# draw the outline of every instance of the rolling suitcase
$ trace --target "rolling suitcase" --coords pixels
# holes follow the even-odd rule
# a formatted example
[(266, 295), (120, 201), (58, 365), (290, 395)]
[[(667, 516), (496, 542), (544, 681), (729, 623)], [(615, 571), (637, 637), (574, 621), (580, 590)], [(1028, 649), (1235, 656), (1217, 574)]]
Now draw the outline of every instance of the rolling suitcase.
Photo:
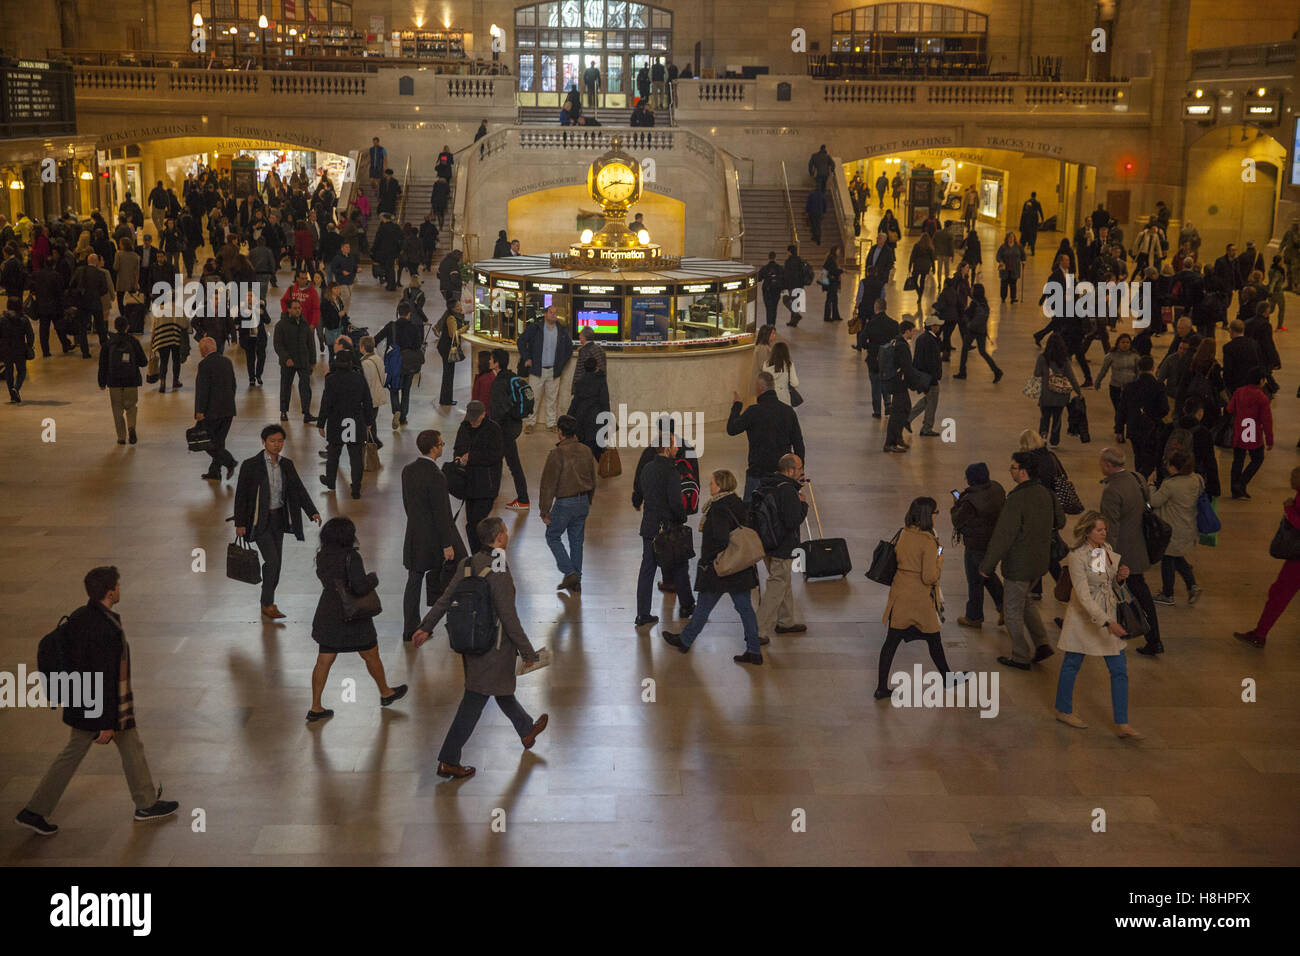
[(819, 513), (810, 482), (806, 485), (819, 528), (819, 538), (803, 541), (800, 546), (805, 556), (805, 574), (807, 579), (823, 577), (845, 576), (853, 570), (845, 538), (825, 538)]

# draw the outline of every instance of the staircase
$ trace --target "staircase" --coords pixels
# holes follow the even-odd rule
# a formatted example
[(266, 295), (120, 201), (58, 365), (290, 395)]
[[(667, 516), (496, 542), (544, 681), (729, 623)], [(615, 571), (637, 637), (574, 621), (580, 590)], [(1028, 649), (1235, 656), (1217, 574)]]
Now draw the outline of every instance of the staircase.
[[(432, 188), (436, 180), (432, 178), (412, 180), (398, 201), (399, 214), (395, 219), (399, 226), (406, 222), (418, 229), (430, 207)], [(366, 230), (367, 248), (371, 248), (380, 221), (376, 191), (368, 179), (357, 183), (357, 191), (367, 196), (372, 211)], [(452, 248), (453, 231), (450, 227), (454, 205), (454, 188), (453, 184), (443, 227), (440, 231), (437, 250), (434, 260), (435, 264)]]
[[(559, 127), (560, 107), (520, 107), (518, 121), (521, 126), (538, 126)], [(632, 108), (613, 108), (605, 107), (595, 111), (585, 107), (582, 116), (588, 119), (595, 118), (601, 126), (630, 127)], [(671, 109), (655, 110), (656, 127), (672, 126)]]
[[(740, 198), (745, 232), (743, 242), (742, 261), (754, 265), (762, 265), (768, 261), (768, 252), (776, 251), (778, 262), (784, 261), (787, 247), (792, 240), (789, 211), (784, 188), (741, 187)], [(803, 209), (808, 190), (792, 191), (790, 197), (799, 236), (799, 254), (816, 269), (825, 258), (832, 246), (841, 242), (838, 220), (833, 205), (830, 205), (821, 222), (822, 244), (813, 244), (809, 223)]]

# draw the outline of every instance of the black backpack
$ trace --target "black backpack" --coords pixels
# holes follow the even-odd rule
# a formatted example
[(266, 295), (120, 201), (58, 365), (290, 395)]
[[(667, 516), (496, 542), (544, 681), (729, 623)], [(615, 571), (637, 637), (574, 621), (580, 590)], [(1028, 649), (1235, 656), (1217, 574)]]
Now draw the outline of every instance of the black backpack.
[(55, 629), (39, 640), (37, 651), (37, 669), (48, 701), (53, 675), (71, 673), (76, 669), (72, 647), (72, 630), (71, 617), (66, 615), (59, 620)]
[(803, 287), (812, 284), (814, 277), (814, 273), (810, 264), (806, 260), (801, 260), (801, 280)]
[(446, 616), (446, 625), (452, 651), (464, 655), (479, 656), (493, 649), (499, 642), (499, 627), (492, 601), (491, 590), (486, 578), (492, 568), (486, 567), (477, 575), (472, 574), (470, 561), (466, 560), (463, 577), (456, 584)]
[(757, 534), (766, 552), (770, 554), (778, 548), (785, 533), (775, 492), (760, 487), (753, 492), (749, 517), (751, 526)]

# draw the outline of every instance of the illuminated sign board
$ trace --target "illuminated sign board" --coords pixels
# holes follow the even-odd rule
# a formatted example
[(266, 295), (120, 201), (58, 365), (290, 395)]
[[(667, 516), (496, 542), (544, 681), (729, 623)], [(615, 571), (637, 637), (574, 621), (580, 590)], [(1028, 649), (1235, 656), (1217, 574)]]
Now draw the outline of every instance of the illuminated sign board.
[(522, 289), (522, 284), (518, 280), (494, 277), (492, 284), (494, 288), (513, 290), (518, 291)]
[(644, 295), (654, 295), (667, 294), (671, 292), (671, 285), (635, 285), (630, 287), (633, 294)]
[(526, 282), (526, 290), (532, 292), (568, 294), (569, 288), (567, 283), (534, 281), (530, 280)]
[(702, 282), (698, 283), (685, 283), (676, 285), (675, 292), (679, 295), (693, 295), (715, 293), (718, 291), (718, 283), (714, 282)]
[(622, 295), (622, 287), (619, 285), (603, 284), (579, 284), (574, 287), (575, 292), (579, 294), (604, 295)]

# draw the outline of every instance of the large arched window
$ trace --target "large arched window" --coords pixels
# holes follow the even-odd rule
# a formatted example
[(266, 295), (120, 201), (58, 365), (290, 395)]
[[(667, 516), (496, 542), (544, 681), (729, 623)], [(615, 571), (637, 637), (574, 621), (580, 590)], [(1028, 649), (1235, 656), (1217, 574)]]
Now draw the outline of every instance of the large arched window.
[(631, 102), (628, 93), (635, 94), (635, 74), (661, 57), (667, 65), (672, 51), (672, 12), (648, 5), (624, 0), (552, 0), (516, 8), (515, 39), (520, 93), (538, 94), (537, 105), (559, 103), (559, 95), (573, 86), (582, 89), (581, 73), (593, 64), (601, 72), (601, 91), (611, 105)]
[(891, 74), (979, 72), (984, 68), (988, 19), (986, 14), (958, 7), (934, 3), (902, 2), (875, 4), (833, 14), (831, 51), (867, 71)]

